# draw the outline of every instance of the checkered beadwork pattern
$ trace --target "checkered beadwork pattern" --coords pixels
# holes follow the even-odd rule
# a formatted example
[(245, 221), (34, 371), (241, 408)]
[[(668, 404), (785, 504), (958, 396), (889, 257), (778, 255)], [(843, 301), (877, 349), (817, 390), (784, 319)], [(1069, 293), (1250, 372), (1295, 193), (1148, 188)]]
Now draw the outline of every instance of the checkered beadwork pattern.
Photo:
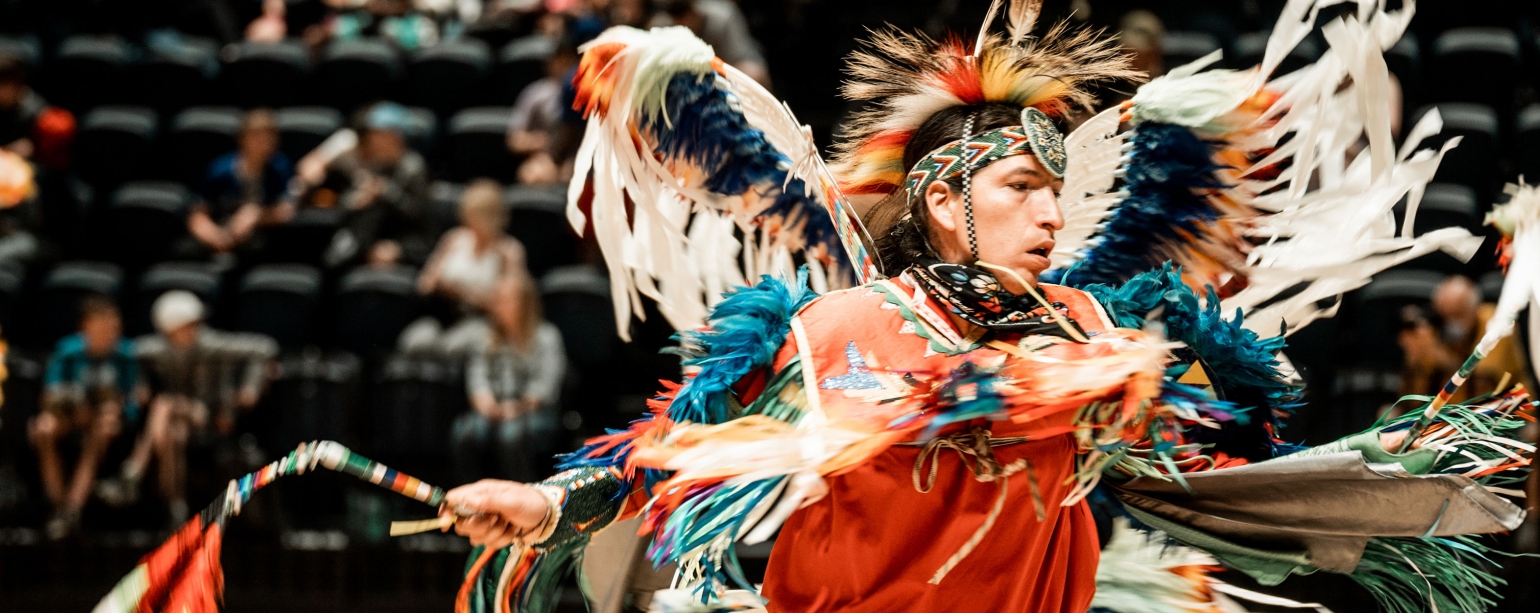
[(1067, 155), (1064, 149), (1062, 135), (1046, 115), (1034, 108), (1027, 108), (1022, 115), (1024, 125), (1001, 128), (949, 143), (928, 155), (917, 163), (905, 180), (905, 190), (911, 202), (926, 190), (931, 183), (960, 176), (967, 169), (975, 171), (1003, 158), (1023, 154), (1034, 154), (1048, 171), (1058, 177), (1062, 176), (1067, 163)]

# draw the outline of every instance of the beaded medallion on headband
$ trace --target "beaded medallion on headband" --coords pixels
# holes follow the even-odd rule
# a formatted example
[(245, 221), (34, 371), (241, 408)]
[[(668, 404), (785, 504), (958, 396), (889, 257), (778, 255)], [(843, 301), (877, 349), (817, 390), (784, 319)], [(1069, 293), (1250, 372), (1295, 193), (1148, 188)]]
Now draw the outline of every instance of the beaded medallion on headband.
[(979, 169), (1003, 158), (1027, 153), (1035, 154), (1043, 166), (1055, 177), (1062, 177), (1068, 162), (1061, 134), (1048, 116), (1035, 108), (1028, 107), (1022, 111), (1022, 125), (1001, 128), (949, 143), (920, 160), (909, 173), (905, 182), (905, 189), (911, 201), (923, 193), (930, 184), (938, 180), (945, 180), (962, 175), (965, 169)]

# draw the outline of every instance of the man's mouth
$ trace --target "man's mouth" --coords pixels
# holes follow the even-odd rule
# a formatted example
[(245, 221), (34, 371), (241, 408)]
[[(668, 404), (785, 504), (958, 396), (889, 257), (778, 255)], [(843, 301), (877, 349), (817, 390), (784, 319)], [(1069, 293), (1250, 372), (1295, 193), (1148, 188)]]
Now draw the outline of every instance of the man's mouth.
[(1035, 249), (1030, 250), (1028, 253), (1033, 255), (1037, 255), (1046, 258), (1050, 256), (1053, 248), (1053, 243), (1049, 243), (1045, 245)]

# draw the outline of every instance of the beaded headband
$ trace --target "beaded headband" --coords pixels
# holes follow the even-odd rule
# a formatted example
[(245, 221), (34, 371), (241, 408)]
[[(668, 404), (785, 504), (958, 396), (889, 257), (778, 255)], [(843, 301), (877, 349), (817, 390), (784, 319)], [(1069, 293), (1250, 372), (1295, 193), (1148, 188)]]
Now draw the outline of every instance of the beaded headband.
[(929, 185), (939, 180), (946, 180), (963, 175), (965, 170), (977, 170), (1006, 157), (1030, 153), (1035, 154), (1046, 170), (1055, 177), (1063, 177), (1067, 162), (1062, 135), (1047, 115), (1035, 108), (1027, 107), (1021, 112), (1022, 125), (1005, 127), (954, 141), (935, 150), (917, 162), (906, 178), (905, 189), (911, 202), (925, 192)]

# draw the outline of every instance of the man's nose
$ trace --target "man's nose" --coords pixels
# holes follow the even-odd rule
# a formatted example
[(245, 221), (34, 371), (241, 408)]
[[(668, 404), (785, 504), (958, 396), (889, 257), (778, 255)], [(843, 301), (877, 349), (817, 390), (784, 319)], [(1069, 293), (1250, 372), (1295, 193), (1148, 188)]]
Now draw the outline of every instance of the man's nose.
[(1052, 232), (1064, 229), (1065, 222), (1058, 200), (1052, 189), (1045, 187), (1036, 191), (1032, 198), (1032, 209), (1036, 218), (1036, 225)]

